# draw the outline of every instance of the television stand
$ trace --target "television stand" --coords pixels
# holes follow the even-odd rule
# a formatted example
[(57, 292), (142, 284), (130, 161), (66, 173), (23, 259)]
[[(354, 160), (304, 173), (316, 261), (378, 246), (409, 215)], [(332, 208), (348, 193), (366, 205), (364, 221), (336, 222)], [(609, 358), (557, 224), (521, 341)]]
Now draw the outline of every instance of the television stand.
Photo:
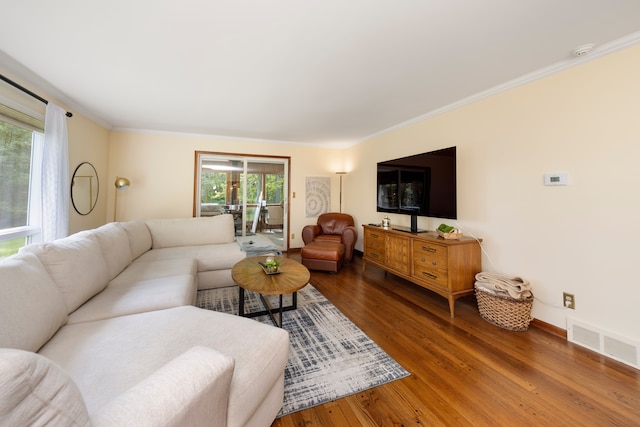
[(411, 226), (411, 228), (410, 226), (412, 232), (418, 232), (417, 219), (417, 215), (411, 215), (411, 223), (410, 221)]
[(425, 233), (429, 232), (428, 230), (424, 229), (419, 229), (413, 230), (409, 227), (397, 226), (391, 227), (392, 230), (408, 233), (418, 234), (421, 233)]
[(364, 251), (362, 267), (363, 272), (367, 264), (373, 265), (447, 298), (451, 317), (454, 317), (454, 301), (464, 296), (473, 294), (476, 274), (482, 270), (480, 245), (478, 240), (464, 236), (459, 240), (445, 240), (435, 232), (413, 233), (409, 228), (386, 228), (364, 225)]

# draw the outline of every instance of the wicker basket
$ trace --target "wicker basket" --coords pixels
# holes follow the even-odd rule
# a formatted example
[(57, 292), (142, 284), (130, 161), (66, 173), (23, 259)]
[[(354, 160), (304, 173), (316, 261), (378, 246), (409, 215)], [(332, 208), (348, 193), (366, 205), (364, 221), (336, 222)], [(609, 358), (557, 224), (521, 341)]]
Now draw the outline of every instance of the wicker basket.
[(528, 298), (520, 300), (505, 296), (495, 295), (480, 288), (476, 288), (475, 290), (479, 311), (482, 318), (502, 328), (513, 331), (527, 331), (531, 319), (531, 311), (534, 299), (533, 294)]
[(449, 233), (445, 233), (439, 230), (436, 230), (440, 237), (441, 237), (448, 240), (458, 240), (462, 237), (463, 233), (460, 232), (459, 229), (455, 228), (454, 231), (453, 231)]

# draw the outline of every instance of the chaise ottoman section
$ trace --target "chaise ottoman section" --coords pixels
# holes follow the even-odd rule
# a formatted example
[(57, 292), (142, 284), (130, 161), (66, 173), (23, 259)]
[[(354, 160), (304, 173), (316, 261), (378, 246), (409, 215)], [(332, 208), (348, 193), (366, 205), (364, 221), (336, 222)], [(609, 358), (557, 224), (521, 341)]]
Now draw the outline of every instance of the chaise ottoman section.
[(193, 307), (180, 307), (170, 309), (119, 317), (97, 321), (66, 325), (40, 350), (40, 354), (50, 359), (66, 370), (78, 386), (91, 417), (117, 397), (144, 380), (167, 363), (193, 347), (200, 346), (211, 348), (233, 358), (235, 366), (229, 394), (228, 427), (254, 425), (258, 421), (273, 420), (283, 404), (284, 371), (288, 358), (289, 340), (288, 331), (250, 319)]

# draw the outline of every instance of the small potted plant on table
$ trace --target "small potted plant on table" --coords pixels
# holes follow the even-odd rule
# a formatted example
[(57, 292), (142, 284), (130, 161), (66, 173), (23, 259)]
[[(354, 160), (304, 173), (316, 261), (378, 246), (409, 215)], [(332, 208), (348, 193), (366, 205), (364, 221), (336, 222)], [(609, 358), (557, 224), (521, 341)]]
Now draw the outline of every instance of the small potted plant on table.
[(263, 265), (266, 273), (269, 274), (273, 274), (278, 273), (279, 266), (279, 262), (273, 258), (271, 257), (267, 257), (264, 264)]

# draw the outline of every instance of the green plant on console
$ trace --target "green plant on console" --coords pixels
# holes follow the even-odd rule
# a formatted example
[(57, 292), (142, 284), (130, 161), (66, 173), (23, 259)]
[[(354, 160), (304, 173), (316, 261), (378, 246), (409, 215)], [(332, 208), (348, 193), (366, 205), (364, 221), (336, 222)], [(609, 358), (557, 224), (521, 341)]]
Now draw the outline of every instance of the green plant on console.
[(455, 229), (455, 227), (450, 226), (443, 223), (436, 229), (444, 233), (450, 233), (454, 231)]

